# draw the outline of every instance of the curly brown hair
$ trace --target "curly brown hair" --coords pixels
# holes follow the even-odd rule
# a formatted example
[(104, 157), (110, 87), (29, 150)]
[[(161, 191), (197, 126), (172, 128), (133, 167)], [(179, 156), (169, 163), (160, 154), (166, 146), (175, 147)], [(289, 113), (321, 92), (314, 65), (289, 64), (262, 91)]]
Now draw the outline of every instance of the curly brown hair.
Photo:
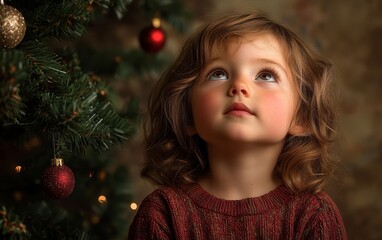
[(194, 83), (215, 51), (225, 48), (228, 42), (233, 39), (241, 39), (250, 35), (265, 33), (270, 34), (275, 37), (284, 49), (284, 55), (293, 74), (300, 98), (297, 107), (296, 122), (304, 127), (306, 134), (302, 136), (286, 136), (285, 143), (274, 172), (275, 177), (291, 189), (297, 192), (317, 192), (321, 190), (332, 174), (334, 169), (334, 163), (331, 152), (331, 147), (336, 136), (337, 118), (337, 93), (334, 80), (335, 75), (332, 63), (319, 55), (299, 37), (289, 29), (269, 19), (264, 13), (257, 12), (248, 14), (236, 14), (218, 19), (203, 26), (188, 38), (176, 59), (163, 74), (153, 89), (149, 99), (148, 111), (144, 120), (144, 131), (146, 142), (146, 161), (141, 175), (147, 177), (157, 184), (162, 185), (176, 185), (184, 183), (196, 182), (198, 178), (208, 171), (208, 161), (205, 142), (198, 136), (190, 134), (189, 130), (193, 123), (193, 119), (190, 101)]

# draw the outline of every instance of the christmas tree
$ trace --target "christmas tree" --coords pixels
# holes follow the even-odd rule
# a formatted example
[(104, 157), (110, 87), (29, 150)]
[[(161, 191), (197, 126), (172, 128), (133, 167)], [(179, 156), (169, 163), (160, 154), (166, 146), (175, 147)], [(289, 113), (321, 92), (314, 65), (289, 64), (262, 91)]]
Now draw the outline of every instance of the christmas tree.
[[(164, 22), (180, 33), (185, 30), (190, 17), (180, 0), (165, 1), (155, 0), (136, 1), (128, 0), (79, 0), (65, 1), (43, 0), (11, 0), (1, 1), (0, 10), (0, 169), (0, 239), (125, 239), (135, 208), (126, 166), (115, 163), (117, 152), (135, 132), (139, 124), (139, 98), (125, 95), (122, 101), (116, 86), (122, 86), (129, 78), (146, 79), (148, 75), (156, 78), (169, 62), (171, 57), (162, 52), (167, 36), (160, 24)], [(89, 30), (97, 28), (99, 22), (106, 23), (132, 24), (138, 19), (147, 22), (147, 27), (130, 34), (136, 37), (139, 47), (118, 47), (93, 48), (87, 41), (92, 37), (84, 37)]]

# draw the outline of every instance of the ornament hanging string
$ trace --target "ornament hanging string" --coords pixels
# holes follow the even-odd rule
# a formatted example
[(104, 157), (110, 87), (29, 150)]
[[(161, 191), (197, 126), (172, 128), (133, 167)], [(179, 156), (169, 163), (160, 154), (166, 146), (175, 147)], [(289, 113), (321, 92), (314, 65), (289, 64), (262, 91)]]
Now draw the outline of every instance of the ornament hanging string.
[(56, 145), (55, 138), (55, 134), (53, 131), (53, 153), (55, 159), (56, 157)]
[(54, 131), (52, 135), (53, 151), (53, 155), (54, 159), (59, 158), (61, 150), (60, 143), (60, 137), (59, 133), (57, 137), (57, 135)]

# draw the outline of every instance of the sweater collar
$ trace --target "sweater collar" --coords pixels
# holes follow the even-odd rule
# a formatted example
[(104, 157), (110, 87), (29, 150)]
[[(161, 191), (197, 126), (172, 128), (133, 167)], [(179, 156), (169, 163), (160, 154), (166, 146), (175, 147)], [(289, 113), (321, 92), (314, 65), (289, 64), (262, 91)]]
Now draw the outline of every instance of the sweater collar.
[(218, 213), (235, 216), (259, 214), (282, 207), (284, 205), (291, 199), (293, 195), (292, 191), (288, 189), (285, 185), (281, 185), (277, 187), (277, 188), (262, 196), (253, 198), (248, 198), (240, 200), (226, 200), (218, 198), (212, 195), (206, 191), (197, 183), (187, 184), (180, 186), (190, 198), (193, 201), (199, 206), (205, 209), (207, 209)]

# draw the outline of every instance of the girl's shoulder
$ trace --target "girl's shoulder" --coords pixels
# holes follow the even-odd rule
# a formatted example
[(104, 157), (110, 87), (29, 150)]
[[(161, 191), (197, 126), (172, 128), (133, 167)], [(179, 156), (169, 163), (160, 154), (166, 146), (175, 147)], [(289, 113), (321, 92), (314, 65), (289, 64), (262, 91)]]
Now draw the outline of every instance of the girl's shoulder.
[(182, 191), (180, 187), (176, 186), (160, 186), (147, 196), (146, 197), (142, 202), (139, 208), (148, 208), (152, 210), (159, 210), (164, 211), (169, 205), (169, 203), (173, 203), (179, 201), (185, 197), (185, 193)]
[(342, 217), (338, 207), (330, 196), (325, 192), (318, 192), (320, 193), (306, 194), (296, 195), (291, 208), (295, 208), (293, 211), (295, 215), (300, 217), (296, 219), (297, 225), (304, 226), (305, 231), (311, 238), (309, 239), (347, 239), (346, 232)]
[(176, 187), (160, 187), (155, 190), (146, 197), (139, 206), (138, 210), (130, 227), (129, 234), (129, 239), (171, 239), (172, 229), (172, 216), (174, 201), (175, 203), (181, 199), (181, 191)]
[(302, 216), (299, 221), (303, 222), (308, 226), (317, 226), (323, 224), (330, 225), (334, 228), (337, 226), (342, 226), (341, 230), (344, 229), (342, 217), (340, 213), (339, 209), (331, 197), (325, 192), (320, 192), (318, 193), (314, 193), (296, 194), (294, 198), (288, 207), (290, 208), (290, 211), (297, 215)]
[(323, 212), (337, 210), (337, 206), (333, 200), (326, 192), (322, 191), (323, 192), (314, 193), (310, 193), (296, 194), (294, 198), (294, 204), (311, 211), (319, 212)]
[(157, 188), (144, 199), (147, 201), (154, 199), (161, 199), (166, 200), (164, 199), (170, 200), (168, 199), (176, 198), (182, 195), (184, 195), (184, 192), (180, 186), (160, 186)]

